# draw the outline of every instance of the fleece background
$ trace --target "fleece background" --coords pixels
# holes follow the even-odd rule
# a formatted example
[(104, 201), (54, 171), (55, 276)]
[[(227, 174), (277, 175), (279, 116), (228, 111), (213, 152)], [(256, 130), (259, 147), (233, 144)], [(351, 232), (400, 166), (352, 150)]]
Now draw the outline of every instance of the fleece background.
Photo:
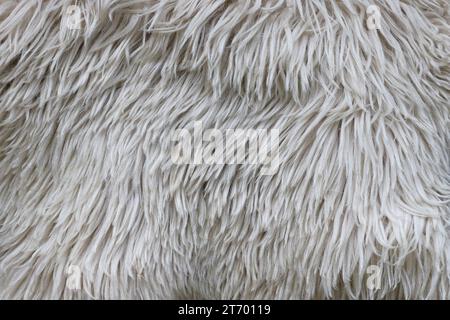
[[(448, 0), (296, 1), (154, 0), (14, 1), (0, 1), (0, 297), (5, 298), (359, 298), (450, 298), (449, 110), (450, 44)], [(205, 128), (276, 128), (280, 130), (280, 169), (273, 175), (261, 176), (256, 165), (174, 165), (170, 160), (171, 130), (190, 127), (200, 119)], [(68, 29), (64, 22), (68, 8), (75, 3), (81, 9), (83, 21), (79, 30)], [(380, 290), (372, 290), (367, 286), (368, 269), (372, 264), (382, 268)], [(380, 29), (367, 28), (368, 6), (376, 5), (380, 13)], [(78, 291), (66, 284), (69, 270), (82, 272)]]

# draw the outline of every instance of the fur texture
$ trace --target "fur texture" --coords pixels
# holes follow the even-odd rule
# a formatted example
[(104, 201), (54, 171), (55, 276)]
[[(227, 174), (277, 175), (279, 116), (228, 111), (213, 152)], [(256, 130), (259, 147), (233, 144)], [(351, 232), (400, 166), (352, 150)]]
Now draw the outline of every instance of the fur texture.
[[(450, 34), (448, 0), (302, 0), (216, 1), (204, 0), (151, 0), (17, 1), (5, 0), (0, 3), (0, 297), (5, 298), (289, 298), (450, 298), (449, 76)], [(258, 165), (178, 165), (170, 162), (170, 131), (191, 126), (198, 119), (208, 128), (276, 128), (280, 130), (280, 166), (275, 175), (258, 175)], [(66, 29), (62, 23), (69, 4), (80, 6), (83, 19), (80, 30)], [(380, 29), (367, 29), (367, 9), (372, 4), (380, 9)], [(372, 290), (367, 284), (371, 264), (381, 268), (380, 289)], [(80, 289), (72, 289), (66, 283), (71, 265), (81, 270)]]

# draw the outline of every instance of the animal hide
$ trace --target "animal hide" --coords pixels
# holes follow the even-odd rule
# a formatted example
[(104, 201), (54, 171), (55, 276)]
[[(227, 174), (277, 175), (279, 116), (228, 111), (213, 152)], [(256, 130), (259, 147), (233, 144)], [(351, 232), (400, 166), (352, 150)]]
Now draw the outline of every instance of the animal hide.
[[(200, 0), (46, 0), (0, 1), (0, 297), (16, 299), (113, 299), (198, 299), (318, 299), (327, 298), (374, 299), (450, 299), (450, 189), (449, 158), (450, 38), (448, 0), (256, 0), (252, 1)], [(199, 120), (204, 128), (279, 130), (279, 164), (274, 174), (261, 174), (261, 164), (212, 163), (173, 163), (173, 131), (182, 128), (190, 131)]]

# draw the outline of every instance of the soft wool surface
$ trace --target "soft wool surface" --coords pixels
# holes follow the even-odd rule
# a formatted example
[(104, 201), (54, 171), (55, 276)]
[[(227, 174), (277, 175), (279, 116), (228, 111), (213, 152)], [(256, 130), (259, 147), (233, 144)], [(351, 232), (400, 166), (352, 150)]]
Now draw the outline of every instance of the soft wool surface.
[[(5, 1), (0, 2), (0, 297), (5, 298), (450, 298), (449, 76), (450, 34), (448, 0), (232, 1), (215, 0)], [(280, 130), (280, 165), (275, 175), (259, 175), (259, 165), (213, 164), (174, 164), (170, 157), (172, 130), (191, 127), (195, 121), (202, 121), (204, 128), (276, 128)], [(67, 8), (75, 3), (81, 8), (83, 21), (78, 31), (63, 26)], [(379, 6), (380, 29), (367, 28), (368, 6)], [(382, 272), (378, 291), (368, 286), (373, 265)], [(79, 269), (81, 277), (79, 287), (68, 286), (68, 275)]]

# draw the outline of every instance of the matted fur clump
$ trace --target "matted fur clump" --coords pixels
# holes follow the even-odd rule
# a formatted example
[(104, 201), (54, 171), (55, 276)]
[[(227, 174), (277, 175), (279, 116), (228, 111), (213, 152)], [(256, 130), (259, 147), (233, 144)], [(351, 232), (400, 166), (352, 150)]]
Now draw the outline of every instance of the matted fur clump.
[[(0, 294), (1, 298), (223, 298), (268, 299), (289, 298), (450, 298), (449, 79), (450, 32), (447, 0), (238, 1), (208, 0), (61, 1), (5, 1), (0, 2)], [(200, 120), (204, 128), (279, 129), (279, 166), (274, 174), (260, 175), (260, 165), (187, 163), (171, 162), (172, 130), (191, 127)], [(81, 11), (81, 24), (72, 29), (65, 24), (71, 4)], [(379, 27), (368, 28), (368, 6), (379, 10)]]

